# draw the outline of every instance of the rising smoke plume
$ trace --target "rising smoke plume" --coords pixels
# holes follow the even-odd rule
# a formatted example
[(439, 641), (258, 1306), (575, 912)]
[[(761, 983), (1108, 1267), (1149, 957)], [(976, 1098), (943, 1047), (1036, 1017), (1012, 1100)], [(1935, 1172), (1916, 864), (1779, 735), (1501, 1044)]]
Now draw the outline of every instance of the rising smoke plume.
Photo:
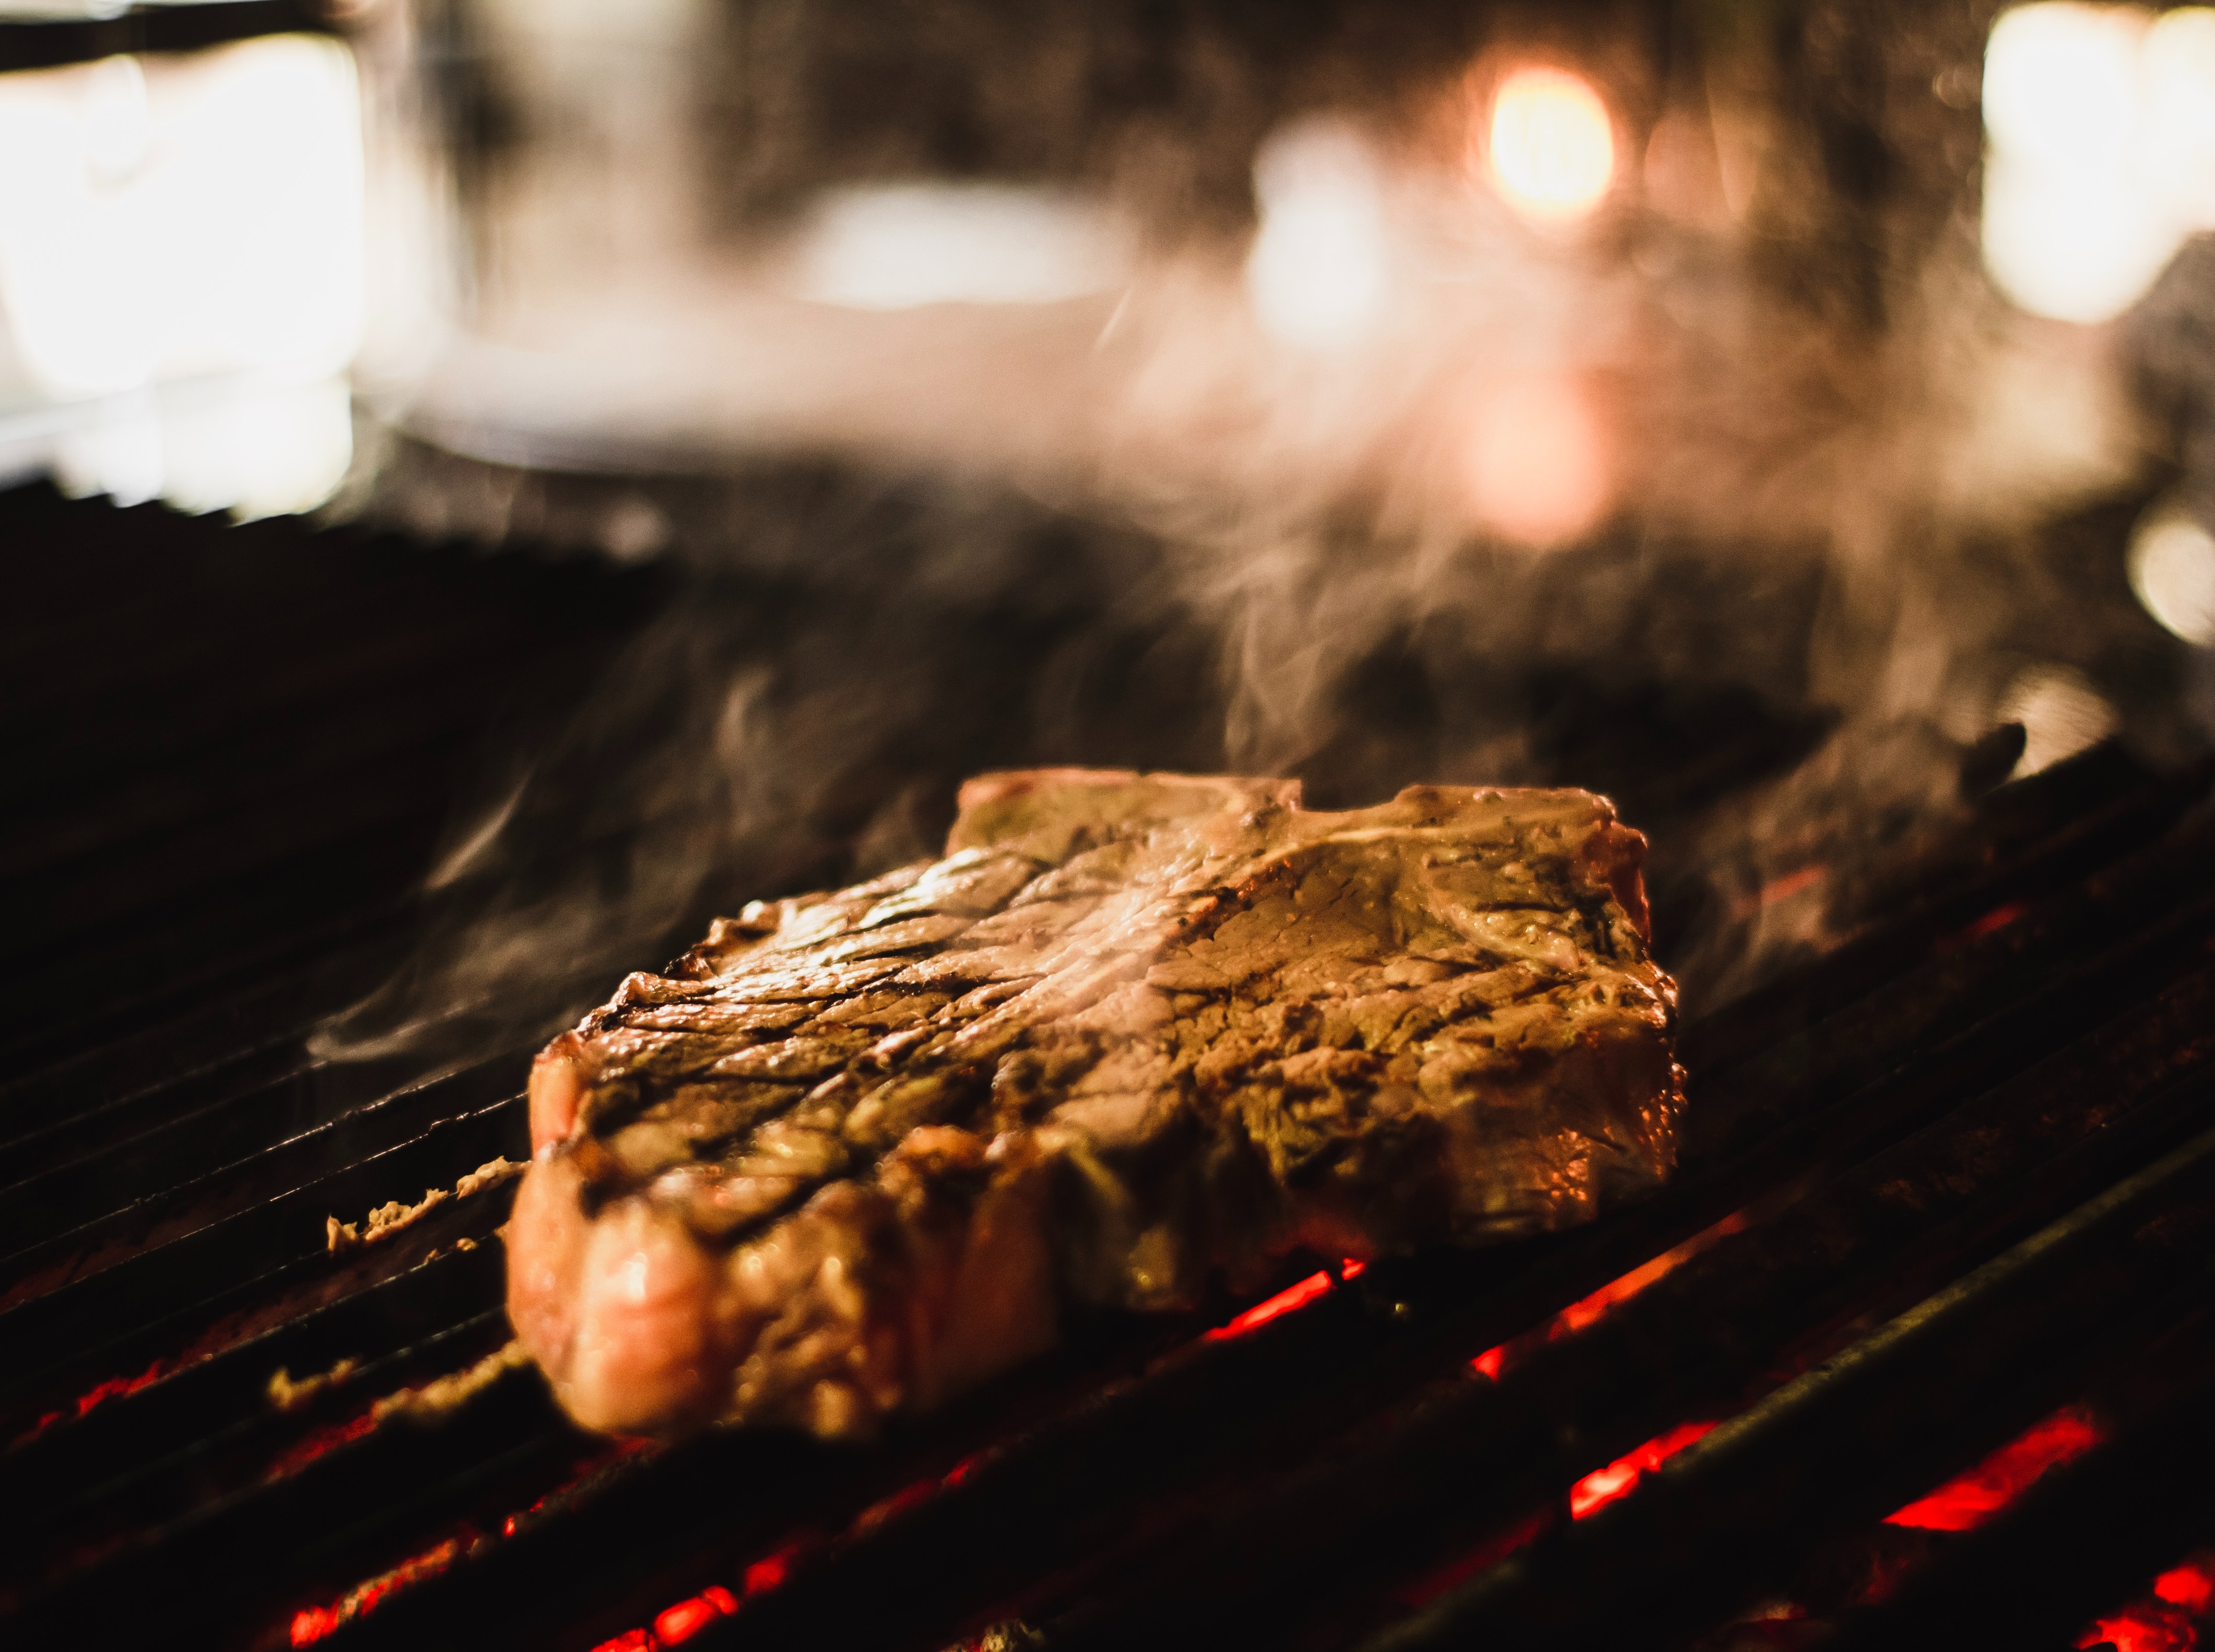
[[(553, 743), (498, 762), (426, 881), (425, 939), (408, 972), (323, 1032), (331, 1056), (525, 1044), (750, 898), (862, 876), (936, 851), (961, 777), (988, 768), (1069, 762), (1298, 775), (1316, 805), (1361, 805), (1412, 782), (1584, 785), (1609, 792), (1652, 837), (1659, 946), (1697, 1010), (1721, 1001), (1863, 921), (1878, 873), (1958, 822), (1988, 773), (2003, 713), (2057, 707), (2043, 757), (2114, 730), (2165, 758), (2198, 737), (2174, 707), (2177, 656), (2128, 599), (2119, 548), (2147, 462), (2102, 339), (2028, 327), (1993, 297), (1976, 268), (1974, 107), (1933, 96), (1983, 38), (1973, 8), (1917, 20), (1813, 6), (1785, 46), (1726, 37), (1625, 75), (1660, 167), (1575, 233), (1524, 221), (1470, 183), (1470, 107), (1500, 40), (1467, 41), (1451, 73), (1404, 70), (1322, 118), (1247, 101), (1310, 144), (1328, 187), (1372, 178), (1390, 298), (1370, 327), (1321, 345), (1271, 336), (1248, 278), (1252, 221), (1145, 233), (1117, 291), (1008, 319), (952, 309), (844, 319), (772, 292), (776, 258), (743, 261), (694, 309), (696, 348), (656, 355), (618, 325), (629, 475), (574, 475), (404, 444), (362, 508), (420, 529), (662, 556), (672, 595)], [(804, 382), (770, 424), (733, 389), (774, 336)], [(585, 351), (552, 398), (586, 426), (610, 382)], [(1114, 186), (1149, 195), (1126, 132)]]

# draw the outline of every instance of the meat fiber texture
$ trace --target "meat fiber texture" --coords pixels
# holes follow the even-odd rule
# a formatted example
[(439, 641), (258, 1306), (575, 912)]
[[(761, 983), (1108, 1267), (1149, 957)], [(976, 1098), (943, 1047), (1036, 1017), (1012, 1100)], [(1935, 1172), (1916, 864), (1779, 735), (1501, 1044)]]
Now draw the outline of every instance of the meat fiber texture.
[(842, 890), (747, 906), (660, 976), (640, 974), (537, 1058), (529, 1089), (534, 1153), (508, 1233), (510, 1315), (573, 1418), (596, 1429), (671, 1434), (715, 1422), (795, 1424), (825, 1436), (866, 1435), (890, 1414), (926, 1408), (1049, 1347), (1070, 1306), (1146, 1310), (1194, 1306), (1212, 1276), (1251, 1288), (1294, 1250), (1357, 1259), (1564, 1227), (1660, 1181), (1672, 1167), (1684, 1076), (1673, 1060), (1675, 985), (1648, 958), (1641, 835), (1617, 823), (1610, 802), (1580, 791), (1411, 787), (1384, 805), (1340, 813), (1302, 811), (1296, 782), (1078, 770), (988, 774), (966, 784), (945, 856)]

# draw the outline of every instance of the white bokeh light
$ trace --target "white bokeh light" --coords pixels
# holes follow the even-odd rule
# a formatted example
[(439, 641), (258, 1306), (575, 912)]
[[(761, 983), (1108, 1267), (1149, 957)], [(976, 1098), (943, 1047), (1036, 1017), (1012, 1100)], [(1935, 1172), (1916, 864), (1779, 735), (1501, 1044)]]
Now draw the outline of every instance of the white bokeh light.
[(1058, 192), (1004, 185), (921, 182), (842, 190), (824, 198), (800, 250), (798, 290), (804, 297), (852, 308), (895, 309), (948, 303), (1051, 303), (1106, 290), (1124, 278), (1127, 259), (1122, 239), (1107, 213), (1090, 203)]
[(2146, 125), (2159, 137), (2157, 154), (2145, 177), (2165, 214), (2173, 221), (2201, 227), (2215, 222), (2215, 8), (2199, 6), (2172, 10), (2157, 18), (2148, 29), (2141, 46), (2140, 66)]
[(345, 380), (334, 379), (310, 384), (267, 388), (212, 400), (205, 407), (179, 409), (165, 419), (163, 493), (171, 503), (187, 511), (227, 510), (243, 518), (309, 511), (328, 499), (347, 474), (353, 453), (352, 400)]
[(1390, 302), (1390, 273), (1382, 171), (1371, 148), (1358, 132), (1337, 121), (1310, 119), (1273, 135), (1257, 156), (1254, 180), (1261, 221), (1245, 269), (1249, 292), (1256, 315), (1267, 333), (1282, 342), (1304, 348), (1328, 348), (1355, 342), (1375, 330)]
[(333, 40), (279, 35), (180, 58), (121, 59), (0, 77), (0, 285), (18, 353), (40, 387), (58, 396), (109, 394), (184, 375), (245, 371), (316, 379), (344, 368), (361, 333), (363, 305), (362, 174), (359, 101), (348, 53)]
[(2113, 167), (2128, 157), (2137, 105), (2137, 54), (2150, 15), (2139, 8), (2061, 2), (2016, 7), (1997, 20), (1987, 43), (1982, 103), (1986, 131), (1995, 148), (2036, 164)]
[(2187, 234), (2215, 223), (2215, 9), (2186, 8), (2159, 17), (2140, 6), (2046, 0), (2003, 13), (1987, 42), (1982, 94), (1989, 149), (1984, 186), (1983, 240), (1986, 266), (2000, 290), (2022, 309), (2051, 318), (2091, 324), (2119, 314), (2144, 291)]
[(2143, 518), (2132, 534), (2127, 564), (2132, 587), (2146, 610), (2171, 633), (2198, 646), (2215, 646), (2215, 535), (2183, 510), (2157, 506)]
[(1615, 147), (1611, 119), (1604, 100), (1586, 80), (1565, 70), (1527, 66), (1506, 76), (1493, 98), (1487, 145), (1490, 173), (1503, 198), (1523, 216), (1541, 222), (1573, 221), (1588, 215), (1603, 199), (1614, 177)]

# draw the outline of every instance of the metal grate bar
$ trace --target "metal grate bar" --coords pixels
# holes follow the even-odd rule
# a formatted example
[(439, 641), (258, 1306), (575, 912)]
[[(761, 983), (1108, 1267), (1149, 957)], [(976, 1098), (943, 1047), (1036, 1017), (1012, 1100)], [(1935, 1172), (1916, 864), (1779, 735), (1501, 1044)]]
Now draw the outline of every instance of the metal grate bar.
[(90, 1378), (144, 1364), (162, 1345), (187, 1343), (206, 1325), (255, 1300), (269, 1301), (277, 1313), (296, 1285), (305, 1292), (289, 1306), (293, 1313), (320, 1301), (318, 1282), (343, 1273), (343, 1263), (327, 1250), (325, 1221), (331, 1213), (366, 1211), (400, 1190), (451, 1184), (457, 1166), (525, 1150), (526, 1129), (521, 1097), (432, 1125), (414, 1137), (282, 1193), (0, 1313), (0, 1340), (37, 1353), (6, 1374), (0, 1389), (0, 1414), (26, 1423)]
[[(228, 1131), (207, 1131), (187, 1153), (158, 1135), (150, 1144), (122, 1143), (114, 1164), (115, 1186), (63, 1170), (12, 1190), (10, 1215), (0, 1235), (35, 1234), (75, 1215), (77, 1224), (0, 1257), (0, 1299), (11, 1311), (63, 1286), (83, 1286), (98, 1274), (263, 1203), (271, 1188), (292, 1188), (338, 1173), (440, 1123), (484, 1109), (512, 1084), (513, 1062), (497, 1059), (416, 1085), (319, 1124), (301, 1118), (298, 1133), (246, 1156), (220, 1162), (232, 1143)], [(180, 1184), (164, 1185), (165, 1148), (190, 1176), (202, 1151), (219, 1159), (218, 1166)], [(257, 1126), (252, 1110), (233, 1107), (218, 1117)], [(139, 1196), (132, 1184), (134, 1176), (151, 1181), (159, 1190)], [(283, 1089), (273, 1092), (273, 1104), (284, 1106), (296, 1098)]]
[(0, 1506), (0, 1541), (20, 1542), (43, 1520), (45, 1509), (92, 1488), (116, 1483), (269, 1410), (269, 1380), (281, 1367), (302, 1381), (371, 1350), (417, 1347), (468, 1322), (502, 1300), (505, 1258), (497, 1245), (480, 1244), (469, 1250), (450, 1248), (396, 1275), (212, 1353), (136, 1390), (40, 1429), (9, 1449), (0, 1461), (18, 1495)]

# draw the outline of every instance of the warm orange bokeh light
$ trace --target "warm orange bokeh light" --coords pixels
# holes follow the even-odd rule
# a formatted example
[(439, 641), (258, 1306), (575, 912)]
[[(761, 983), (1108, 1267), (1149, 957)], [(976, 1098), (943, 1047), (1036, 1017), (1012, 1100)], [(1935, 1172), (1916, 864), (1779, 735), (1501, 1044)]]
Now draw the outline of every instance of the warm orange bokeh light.
[(1611, 502), (1613, 488), (1605, 431), (1584, 387), (1567, 374), (1539, 374), (1493, 382), (1478, 393), (1469, 431), (1463, 474), (1470, 504), (1479, 523), (1509, 540), (1533, 547), (1552, 546), (1574, 538), (1599, 523)]
[(1539, 221), (1561, 222), (1582, 217), (1598, 205), (1610, 186), (1616, 168), (1612, 122), (1605, 103), (1590, 83), (1574, 73), (1554, 68), (1528, 67), (1512, 71), (1501, 81), (1493, 99), (1487, 149), (1491, 177), (1507, 202), (1525, 216)]

